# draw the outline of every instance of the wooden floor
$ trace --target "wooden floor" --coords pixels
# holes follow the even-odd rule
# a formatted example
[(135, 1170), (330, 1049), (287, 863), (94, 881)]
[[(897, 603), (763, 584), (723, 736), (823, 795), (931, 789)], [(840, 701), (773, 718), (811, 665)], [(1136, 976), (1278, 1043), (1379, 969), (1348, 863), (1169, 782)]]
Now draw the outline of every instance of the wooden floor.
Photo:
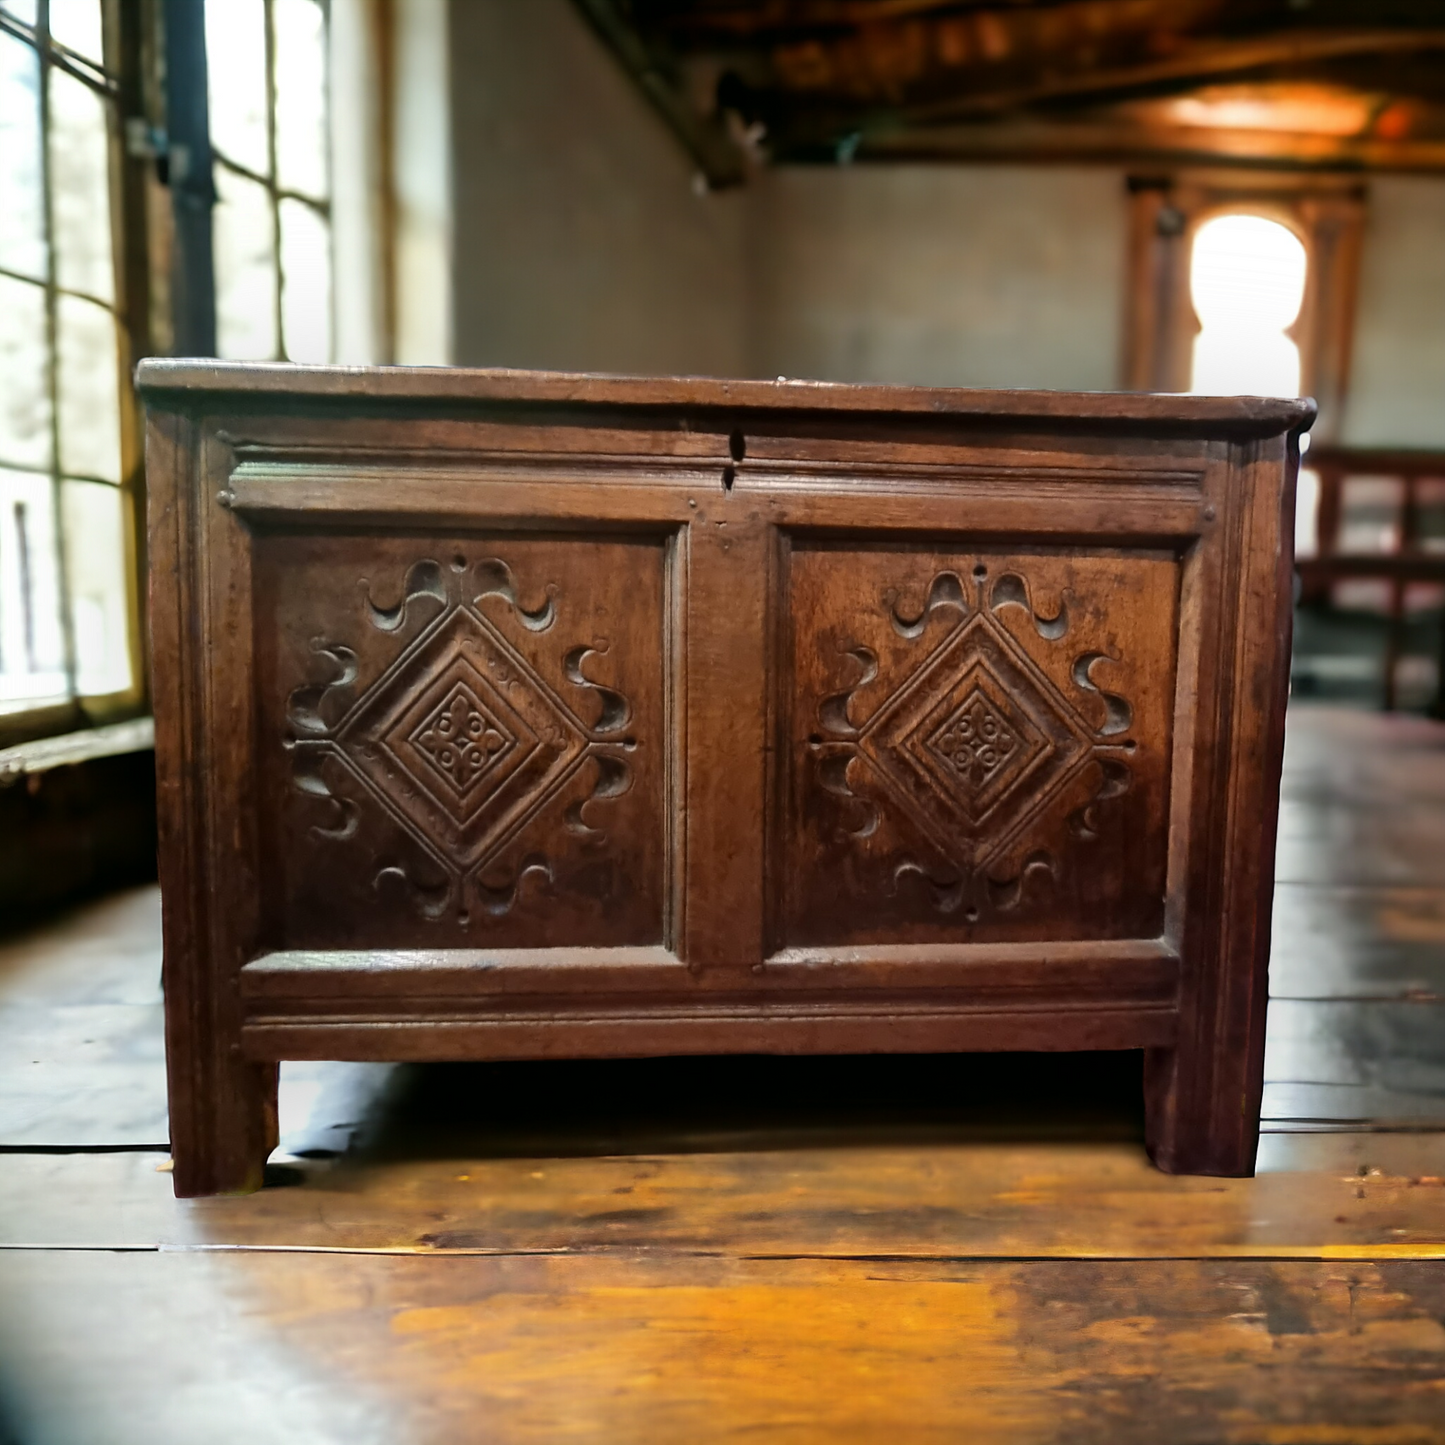
[(411, 1068), (335, 1065), (285, 1069), (275, 1186), (248, 1198), (174, 1202), (167, 1179), (155, 892), (124, 894), (0, 949), (0, 1435), (21, 1445), (197, 1442), (830, 1441), (1217, 1442), (1342, 1445), (1445, 1441), (1445, 728), (1413, 719), (1303, 708), (1292, 713), (1283, 809), (1261, 1174), (1248, 1181), (1167, 1178), (1142, 1154), (1136, 1057), (678, 1061)]

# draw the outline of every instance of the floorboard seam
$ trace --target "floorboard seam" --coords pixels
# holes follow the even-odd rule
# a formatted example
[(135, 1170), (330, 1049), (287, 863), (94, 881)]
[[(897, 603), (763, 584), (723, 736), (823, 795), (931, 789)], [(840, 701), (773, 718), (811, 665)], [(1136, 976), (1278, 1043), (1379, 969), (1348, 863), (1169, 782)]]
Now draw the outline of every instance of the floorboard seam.
[(81, 1144), (24, 1144), (0, 1143), (0, 1155), (71, 1155), (137, 1153), (158, 1153), (169, 1155), (172, 1147), (168, 1143)]
[(741, 1252), (722, 1250), (686, 1250), (646, 1245), (575, 1248), (510, 1249), (256, 1244), (42, 1244), (0, 1243), (0, 1253), (330, 1255), (353, 1257), (522, 1259), (533, 1258), (615, 1259), (644, 1256), (654, 1259), (714, 1259), (753, 1263), (825, 1262), (872, 1264), (1095, 1263), (1198, 1263), (1221, 1262), (1278, 1263), (1363, 1263), (1396, 1261), (1445, 1264), (1445, 1244), (1434, 1245), (1372, 1245), (1287, 1248), (1274, 1246), (1256, 1251), (1240, 1247), (1223, 1248), (1216, 1252), (1167, 1253), (1091, 1251), (1015, 1253), (799, 1252)]

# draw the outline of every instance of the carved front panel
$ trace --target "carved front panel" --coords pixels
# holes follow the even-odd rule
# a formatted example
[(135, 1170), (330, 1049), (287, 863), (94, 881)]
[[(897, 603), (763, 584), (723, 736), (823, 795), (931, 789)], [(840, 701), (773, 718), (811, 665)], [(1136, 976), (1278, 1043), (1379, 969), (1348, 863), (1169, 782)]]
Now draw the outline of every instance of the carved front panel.
[(663, 541), (450, 536), (405, 537), (272, 537), (259, 539), (257, 589), (261, 686), (268, 920), (274, 946), (458, 947), (653, 944), (664, 942), (668, 873), (664, 624), (669, 568)]
[(782, 719), (786, 730), (775, 932), (778, 945), (1154, 937), (1162, 931), (1167, 854), (1167, 798), (1178, 601), (1178, 564), (1166, 556), (932, 551), (797, 543), (788, 554)]

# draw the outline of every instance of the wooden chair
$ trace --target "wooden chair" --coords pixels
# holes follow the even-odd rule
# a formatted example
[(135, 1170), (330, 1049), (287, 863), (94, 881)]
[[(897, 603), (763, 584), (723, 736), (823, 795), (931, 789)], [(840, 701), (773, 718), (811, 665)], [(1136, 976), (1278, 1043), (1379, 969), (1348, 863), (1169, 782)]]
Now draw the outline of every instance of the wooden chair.
[[(1310, 451), (1303, 464), (1318, 475), (1320, 488), (1316, 531), (1317, 555), (1297, 558), (1302, 602), (1327, 602), (1337, 582), (1361, 578), (1382, 580), (1389, 584), (1388, 627), (1384, 675), (1384, 708), (1393, 712), (1397, 702), (1396, 678), (1404, 633), (1406, 588), (1413, 582), (1445, 582), (1445, 551), (1427, 551), (1421, 535), (1421, 484), (1428, 480), (1445, 480), (1445, 452), (1367, 449), (1319, 445)], [(1398, 478), (1402, 484), (1400, 520), (1393, 549), (1374, 552), (1353, 552), (1340, 550), (1346, 482), (1361, 477)], [(1429, 710), (1433, 716), (1445, 716), (1445, 632), (1443, 628), (1435, 698)]]

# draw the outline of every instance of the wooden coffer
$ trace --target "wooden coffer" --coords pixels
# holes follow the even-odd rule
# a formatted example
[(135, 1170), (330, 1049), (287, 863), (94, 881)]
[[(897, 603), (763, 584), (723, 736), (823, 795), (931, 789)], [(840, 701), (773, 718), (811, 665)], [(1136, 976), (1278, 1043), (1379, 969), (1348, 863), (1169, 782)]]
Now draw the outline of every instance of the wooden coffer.
[(255, 1186), (272, 1141), (277, 1061), (292, 1058), (430, 1060), (775, 1052), (1141, 1049), (1152, 1157), (1166, 1170), (1237, 1175), (1253, 1170), (1261, 1082), (1270, 894), (1289, 644), (1293, 481), (1310, 402), (931, 390), (470, 371), (322, 369), (150, 361), (139, 372), (149, 409), (150, 569), (174, 1180), (181, 1195)]

